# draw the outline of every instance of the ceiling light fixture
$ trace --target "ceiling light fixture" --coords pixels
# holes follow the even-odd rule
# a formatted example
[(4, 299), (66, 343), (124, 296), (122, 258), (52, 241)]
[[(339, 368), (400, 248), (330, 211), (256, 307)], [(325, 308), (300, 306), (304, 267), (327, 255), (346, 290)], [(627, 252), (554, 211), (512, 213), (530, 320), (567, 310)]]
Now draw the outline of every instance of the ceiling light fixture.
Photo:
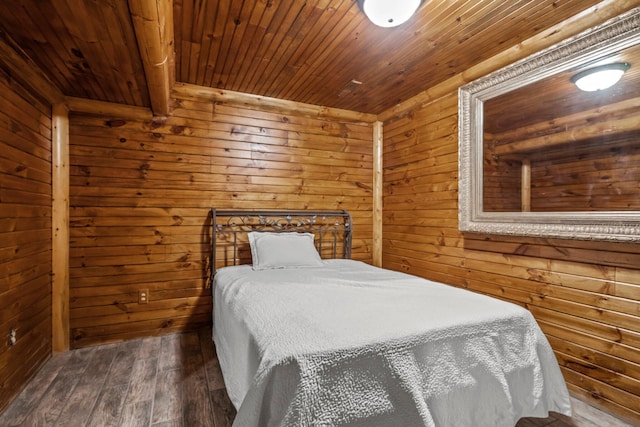
[(616, 84), (630, 67), (629, 63), (623, 62), (625, 63), (615, 63), (607, 64), (582, 71), (572, 77), (571, 80), (580, 90), (591, 92), (606, 89)]
[(359, 6), (372, 23), (381, 27), (394, 27), (400, 25), (410, 19), (416, 11), (422, 2), (422, 0), (358, 0)]

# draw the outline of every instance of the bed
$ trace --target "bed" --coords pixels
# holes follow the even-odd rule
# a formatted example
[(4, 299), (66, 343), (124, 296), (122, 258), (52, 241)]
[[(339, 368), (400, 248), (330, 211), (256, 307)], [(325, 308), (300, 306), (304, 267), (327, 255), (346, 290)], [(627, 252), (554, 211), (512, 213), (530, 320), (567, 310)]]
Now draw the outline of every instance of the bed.
[(531, 314), (520, 306), (447, 285), (351, 260), (351, 220), (347, 212), (271, 211), (212, 211), (212, 276), (214, 289), (213, 336), (227, 391), (237, 413), (233, 426), (398, 426), (513, 427), (521, 417), (546, 417), (550, 411), (571, 415), (568, 392), (552, 350)]

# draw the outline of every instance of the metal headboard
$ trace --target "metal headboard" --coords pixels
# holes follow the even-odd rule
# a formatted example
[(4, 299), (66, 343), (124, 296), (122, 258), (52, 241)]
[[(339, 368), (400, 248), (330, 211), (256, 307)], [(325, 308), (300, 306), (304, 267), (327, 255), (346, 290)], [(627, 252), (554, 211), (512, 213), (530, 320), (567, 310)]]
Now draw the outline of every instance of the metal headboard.
[(340, 257), (346, 259), (351, 257), (352, 235), (352, 223), (350, 214), (345, 210), (329, 211), (287, 210), (219, 210), (212, 208), (211, 280), (215, 274), (219, 264), (220, 249), (222, 249), (224, 257), (222, 265), (236, 265), (241, 262), (240, 249), (244, 247), (244, 253), (248, 252), (248, 233), (252, 231), (291, 232), (310, 232), (316, 235), (316, 247), (323, 258), (336, 258)]

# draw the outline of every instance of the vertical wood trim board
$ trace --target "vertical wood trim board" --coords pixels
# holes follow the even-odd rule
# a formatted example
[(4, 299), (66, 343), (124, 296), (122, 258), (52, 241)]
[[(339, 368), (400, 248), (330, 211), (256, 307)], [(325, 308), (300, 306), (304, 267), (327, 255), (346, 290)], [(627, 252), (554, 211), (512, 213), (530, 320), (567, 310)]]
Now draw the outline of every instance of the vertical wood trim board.
[(521, 212), (527, 212), (531, 211), (531, 162), (526, 159), (522, 161), (521, 170)]
[(54, 104), (52, 108), (52, 124), (53, 128), (52, 141), (52, 191), (53, 195), (52, 214), (52, 333), (53, 352), (62, 352), (69, 349), (69, 112), (65, 104)]
[[(41, 101), (38, 95), (18, 83), (0, 66), (0, 162), (0, 307), (0, 404), (0, 413), (51, 355), (51, 285), (52, 247), (51, 224), (51, 111), (49, 106)], [(9, 338), (11, 330), (15, 331), (15, 342), (11, 344)]]
[(373, 235), (372, 260), (374, 266), (382, 267), (382, 250), (383, 194), (383, 123), (377, 120), (373, 125)]
[[(70, 119), (70, 320), (72, 347), (161, 334), (177, 330), (195, 329), (211, 323), (212, 300), (209, 279), (211, 207), (222, 209), (348, 209), (353, 217), (353, 259), (372, 261), (373, 205), (372, 172), (372, 124), (268, 111), (176, 96), (171, 117), (159, 119), (130, 118), (116, 111), (109, 115), (72, 112)], [(139, 305), (139, 291), (148, 290), (148, 303)], [(106, 112), (105, 104), (97, 107)]]

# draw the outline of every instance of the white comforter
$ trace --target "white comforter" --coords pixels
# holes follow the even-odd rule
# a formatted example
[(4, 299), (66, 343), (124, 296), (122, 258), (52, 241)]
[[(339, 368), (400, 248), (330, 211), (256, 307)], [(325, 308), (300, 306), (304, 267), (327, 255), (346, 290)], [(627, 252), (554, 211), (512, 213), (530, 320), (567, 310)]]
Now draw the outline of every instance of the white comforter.
[(530, 313), (519, 306), (442, 284), (348, 260), (330, 260), (325, 267), (254, 271), (248, 266), (225, 267), (215, 275), (214, 318), (214, 339), (228, 393), (238, 413), (233, 426), (321, 426), (354, 425), (371, 427), (392, 426), (513, 427), (522, 416), (546, 417), (549, 410), (570, 415), (570, 402), (565, 384), (550, 346)]

